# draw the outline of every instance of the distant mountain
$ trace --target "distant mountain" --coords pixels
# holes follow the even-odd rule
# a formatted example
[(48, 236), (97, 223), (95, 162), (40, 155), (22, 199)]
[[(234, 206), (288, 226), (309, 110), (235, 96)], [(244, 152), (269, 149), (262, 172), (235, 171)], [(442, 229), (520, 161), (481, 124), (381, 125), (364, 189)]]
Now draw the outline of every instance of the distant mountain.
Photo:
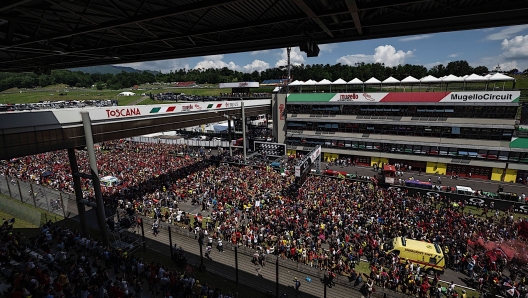
[[(119, 66), (107, 65), (104, 65), (100, 66), (94, 66), (86, 67), (72, 68), (68, 70), (75, 71), (80, 71), (85, 73), (94, 74), (92, 73), (108, 74), (106, 73), (115, 74), (123, 72), (121, 71), (130, 72), (143, 72), (144, 70), (140, 70), (129, 67)], [(147, 70), (146, 71), (151, 73), (155, 75), (159, 73), (159, 71), (155, 71)]]

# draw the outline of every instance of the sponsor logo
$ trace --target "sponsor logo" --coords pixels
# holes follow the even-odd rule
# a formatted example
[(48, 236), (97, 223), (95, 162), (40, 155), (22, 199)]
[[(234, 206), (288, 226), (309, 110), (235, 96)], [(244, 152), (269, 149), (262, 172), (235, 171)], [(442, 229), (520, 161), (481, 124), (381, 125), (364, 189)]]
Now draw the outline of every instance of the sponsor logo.
[(188, 105), (182, 106), (182, 111), (188, 111), (193, 109), (193, 105), (192, 104)]
[(199, 104), (195, 104), (194, 107), (198, 110), (202, 110), (202, 108)]
[(451, 96), (451, 100), (470, 101), (491, 100), (499, 100), (512, 101), (512, 94), (493, 94), (489, 93), (481, 94), (462, 94), (452, 93)]
[(520, 205), (518, 206), (514, 206), (513, 211), (517, 213), (523, 213), (528, 214), (528, 205)]
[(465, 202), (469, 205), (476, 206), (485, 206), (485, 200), (478, 198), (469, 198), (467, 202)]
[(279, 106), (279, 110), (280, 120), (284, 120), (285, 106), (284, 104), (280, 104)]
[(429, 196), (437, 198), (440, 197), (440, 194), (439, 194), (435, 192), (427, 192), (426, 195)]
[(246, 82), (243, 82), (239, 83), (238, 87), (247, 87), (249, 84)]
[(110, 110), (106, 110), (108, 119), (109, 118), (116, 118), (132, 116), (140, 116), (141, 114), (139, 108), (128, 108), (124, 109), (120, 109)]
[(370, 94), (366, 93), (363, 93), (363, 96), (366, 100), (371, 101), (375, 101), (375, 97), (374, 99)]
[(234, 107), (238, 107), (239, 105), (239, 103), (237, 102), (226, 102), (225, 105), (225, 107), (230, 108)]
[(360, 97), (356, 94), (355, 93), (351, 94), (341, 94), (338, 100), (339, 101), (351, 101), (356, 100)]

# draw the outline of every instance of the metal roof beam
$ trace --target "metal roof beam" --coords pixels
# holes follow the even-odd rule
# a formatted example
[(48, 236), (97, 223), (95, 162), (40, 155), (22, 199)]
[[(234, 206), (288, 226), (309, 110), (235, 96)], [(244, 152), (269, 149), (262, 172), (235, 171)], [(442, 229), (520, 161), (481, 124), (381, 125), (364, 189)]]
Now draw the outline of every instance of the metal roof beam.
[(297, 6), (300, 9), (310, 18), (324, 31), (331, 37), (334, 38), (333, 34), (329, 29), (321, 20), (309, 6), (302, 0), (293, 0), (293, 1)]
[[(60, 39), (66, 37), (105, 30), (110, 30), (114, 28), (147, 21), (191, 12), (238, 2), (247, 1), (245, 0), (209, 0), (165, 9), (162, 11), (143, 14), (124, 19), (120, 19), (90, 26), (83, 27), (78, 30), (74, 30), (69, 32), (62, 32), (58, 34), (49, 35), (23, 41), (13, 43), (9, 43), (1, 45), (0, 48), (5, 49), (15, 46), (25, 45), (40, 42), (46, 40)], [(64, 6), (57, 3), (54, 4), (59, 5), (64, 8)]]
[(357, 0), (346, 0), (347, 7), (352, 17), (354, 24), (359, 35), (361, 35), (364, 33), (363, 32), (360, 19), (358, 12), (358, 7), (356, 1)]
[(1, 6), (0, 7), (0, 11), (3, 11), (11, 9), (24, 4), (31, 1), (32, 0), (5, 0), (1, 1), (3, 2)]

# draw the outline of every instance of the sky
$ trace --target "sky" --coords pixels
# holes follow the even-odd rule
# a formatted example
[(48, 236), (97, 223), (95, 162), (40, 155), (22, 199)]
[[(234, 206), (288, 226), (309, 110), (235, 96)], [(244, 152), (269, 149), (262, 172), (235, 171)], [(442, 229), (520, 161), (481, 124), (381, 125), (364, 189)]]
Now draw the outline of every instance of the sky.
[[(450, 61), (465, 60), (472, 66), (486, 66), (492, 71), (498, 64), (504, 72), (516, 68), (521, 71), (528, 69), (528, 25), (514, 26), (451, 32), (419, 35), (319, 45), (320, 52), (318, 57), (307, 58), (305, 53), (301, 52), (298, 47), (292, 48), (291, 55), (291, 61), (292, 65), (309, 64), (344, 64), (353, 65), (358, 62), (370, 63), (375, 62), (381, 62), (388, 66), (395, 66), (399, 64), (412, 64), (423, 65), (429, 68), (441, 63), (447, 65)], [(172, 70), (187, 69), (227, 68), (244, 72), (262, 71), (268, 68), (285, 66), (287, 59), (286, 48), (232, 54), (204, 56), (180, 59), (173, 59), (124, 64), (122, 65), (144, 70), (156, 70), (166, 73)]]

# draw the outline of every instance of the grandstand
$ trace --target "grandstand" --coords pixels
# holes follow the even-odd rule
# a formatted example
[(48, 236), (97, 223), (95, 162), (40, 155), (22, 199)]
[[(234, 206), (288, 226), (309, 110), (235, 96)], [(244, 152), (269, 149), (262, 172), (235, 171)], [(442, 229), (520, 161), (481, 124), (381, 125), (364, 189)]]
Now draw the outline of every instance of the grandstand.
[(271, 86), (282, 85), (288, 80), (286, 79), (268, 79), (270, 80), (265, 80), (259, 85), (264, 86)]

